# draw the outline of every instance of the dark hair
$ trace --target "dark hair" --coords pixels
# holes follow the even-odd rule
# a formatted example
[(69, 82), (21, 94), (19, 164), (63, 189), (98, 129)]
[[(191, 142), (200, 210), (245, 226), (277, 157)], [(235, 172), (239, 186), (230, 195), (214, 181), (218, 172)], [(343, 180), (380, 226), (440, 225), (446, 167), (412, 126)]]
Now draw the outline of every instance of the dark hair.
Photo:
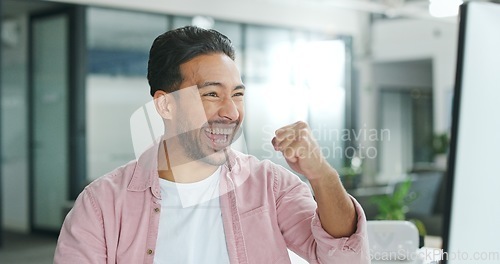
[(193, 26), (184, 27), (165, 32), (156, 38), (153, 43), (149, 53), (148, 70), (147, 76), (150, 87), (150, 92), (152, 97), (157, 90), (162, 90), (168, 93), (178, 90), (183, 78), (180, 71), (180, 65), (200, 55), (216, 53), (224, 53), (234, 61), (234, 49), (230, 40), (224, 35), (214, 30), (208, 30)]

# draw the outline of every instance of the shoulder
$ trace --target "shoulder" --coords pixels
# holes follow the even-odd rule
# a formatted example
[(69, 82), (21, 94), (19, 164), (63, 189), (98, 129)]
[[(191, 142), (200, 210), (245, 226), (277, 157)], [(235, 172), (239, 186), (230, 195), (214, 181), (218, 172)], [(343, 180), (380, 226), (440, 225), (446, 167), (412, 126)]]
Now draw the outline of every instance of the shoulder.
[(109, 195), (116, 195), (121, 192), (126, 191), (129, 184), (137, 168), (137, 161), (134, 160), (129, 162), (94, 180), (89, 184), (85, 188), (83, 192), (87, 192), (91, 194), (96, 196)]

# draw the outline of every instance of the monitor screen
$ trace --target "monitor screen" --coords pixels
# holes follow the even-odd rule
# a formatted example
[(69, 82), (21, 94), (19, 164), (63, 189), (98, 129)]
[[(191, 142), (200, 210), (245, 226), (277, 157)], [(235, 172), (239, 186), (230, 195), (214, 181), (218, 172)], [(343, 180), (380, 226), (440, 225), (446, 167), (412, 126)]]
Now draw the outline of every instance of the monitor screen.
[(445, 214), (443, 241), (444, 263), (452, 264), (459, 263), (500, 263), (500, 169), (496, 166), (500, 164), (500, 4), (488, 2), (470, 2), (461, 6), (458, 56), (453, 108), (451, 139), (448, 167), (448, 196)]

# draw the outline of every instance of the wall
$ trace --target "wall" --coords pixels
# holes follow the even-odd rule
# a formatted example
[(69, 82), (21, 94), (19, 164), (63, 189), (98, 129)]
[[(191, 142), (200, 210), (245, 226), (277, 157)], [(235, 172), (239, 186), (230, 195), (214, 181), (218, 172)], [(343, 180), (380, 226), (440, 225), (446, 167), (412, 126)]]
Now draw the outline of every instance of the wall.
[(373, 62), (391, 62), (428, 59), (432, 59), (433, 75), (434, 117), (434, 129), (436, 133), (440, 133), (448, 131), (451, 120), (450, 116), (451, 96), (453, 89), (457, 49), (458, 31), (458, 24), (455, 22), (443, 22), (432, 20), (425, 20), (402, 19), (398, 20), (377, 21), (373, 26), (373, 41), (372, 46)]
[[(363, 34), (366, 41), (365, 54), (357, 60), (355, 65), (359, 75), (359, 110), (357, 126), (361, 129), (366, 128), (373, 128), (378, 129), (379, 111), (379, 87), (384, 86), (397, 86), (403, 84), (408, 87), (413, 86), (429, 86), (433, 88), (434, 112), (433, 128), (435, 133), (440, 133), (448, 131), (451, 120), (451, 100), (454, 82), (456, 54), (458, 36), (458, 22), (451, 20), (442, 20), (392, 19), (394, 20), (377, 20), (372, 24), (370, 34)], [(380, 173), (380, 165), (384, 162), (377, 159), (366, 159), (364, 163), (365, 172), (364, 183), (369, 185), (375, 182)], [(373, 147), (379, 148), (379, 142), (366, 140), (361, 142), (365, 148)], [(430, 69), (423, 69), (424, 64), (428, 65), (431, 60)], [(400, 80), (402, 75), (406, 76), (405, 80)]]
[(391, 62), (373, 63), (373, 83), (379, 87), (413, 89), (430, 89), (433, 85), (432, 62), (429, 58), (425, 60), (396, 62)]
[[(375, 109), (378, 129), (390, 130), (390, 137), (386, 140), (380, 140), (377, 142), (378, 152), (377, 176), (376, 181), (381, 183), (402, 180), (405, 176), (407, 171), (414, 167), (414, 148), (413, 143), (415, 128), (413, 127), (414, 109), (412, 97), (419, 97), (419, 93), (429, 93), (432, 88), (432, 62), (430, 59), (414, 61), (373, 63), (373, 85), (377, 87), (377, 97), (379, 101)], [(418, 127), (426, 127), (422, 125)]]

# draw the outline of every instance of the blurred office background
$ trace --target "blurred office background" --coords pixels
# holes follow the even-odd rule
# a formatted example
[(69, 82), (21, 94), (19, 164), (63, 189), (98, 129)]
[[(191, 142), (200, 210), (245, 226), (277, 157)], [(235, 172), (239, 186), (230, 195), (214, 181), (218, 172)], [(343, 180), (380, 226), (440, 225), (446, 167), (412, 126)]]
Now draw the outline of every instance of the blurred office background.
[(151, 99), (146, 78), (147, 57), (152, 40), (164, 31), (186, 25), (196, 25), (215, 29), (225, 34), (233, 41), (237, 54), (236, 60), (247, 88), (245, 132), (248, 153), (286, 165), (281, 157), (272, 151), (270, 141), (275, 129), (298, 120), (308, 121), (329, 162), (338, 169), (346, 187), (364, 206), (369, 219), (374, 219), (379, 212), (370, 197), (390, 194), (404, 181), (410, 178), (415, 201), (409, 204), (407, 217), (421, 220), (427, 228), (428, 234), (439, 237), (441, 233), (441, 207), (446, 159), (446, 143), (450, 122), (457, 39), (457, 1), (400, 0), (256, 1), (241, 0), (177, 1), (60, 0), (56, 1), (2, 0), (1, 5), (1, 127), (0, 232), (1, 236), (0, 261), (4, 263), (25, 263), (18, 260), (24, 255), (27, 262), (45, 257), (49, 263), (59, 228), (71, 203), (86, 184), (107, 172), (135, 158), (130, 131), (130, 115)]

